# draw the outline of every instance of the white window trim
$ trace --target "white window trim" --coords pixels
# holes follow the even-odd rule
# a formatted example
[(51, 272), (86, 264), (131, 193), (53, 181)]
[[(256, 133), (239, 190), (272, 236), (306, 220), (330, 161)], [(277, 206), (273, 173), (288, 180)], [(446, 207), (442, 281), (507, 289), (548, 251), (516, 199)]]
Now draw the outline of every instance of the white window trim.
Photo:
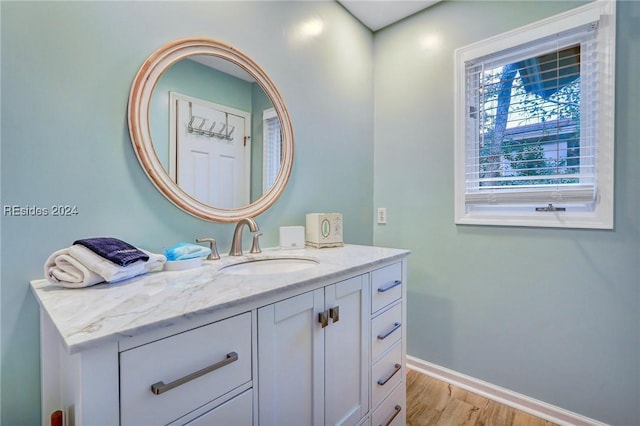
[[(614, 215), (614, 129), (615, 85), (615, 0), (597, 0), (591, 3), (511, 31), (456, 50), (455, 55), (455, 131), (454, 135), (455, 147), (455, 223), (487, 225), (609, 229), (613, 229)], [(545, 212), (534, 212), (533, 205), (520, 208), (504, 207), (468, 212), (465, 201), (465, 142), (466, 138), (465, 83), (465, 62), (549, 36), (596, 20), (600, 20), (598, 35), (600, 48), (604, 59), (600, 62), (598, 94), (600, 101), (598, 128), (597, 179), (597, 190), (595, 206), (589, 211)]]

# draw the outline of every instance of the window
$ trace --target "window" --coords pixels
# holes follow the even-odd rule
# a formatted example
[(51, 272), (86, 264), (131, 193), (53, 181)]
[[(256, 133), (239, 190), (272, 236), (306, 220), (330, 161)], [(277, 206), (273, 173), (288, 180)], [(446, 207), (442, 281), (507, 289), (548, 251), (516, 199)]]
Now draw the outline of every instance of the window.
[(281, 133), (280, 121), (276, 113), (274, 108), (263, 111), (263, 193), (266, 193), (274, 183), (280, 169), (282, 152)]
[(615, 1), (599, 0), (565, 13), (460, 49), (456, 50), (456, 118), (455, 151), (456, 223), (499, 225), (592, 228), (613, 229), (613, 138), (614, 102)]

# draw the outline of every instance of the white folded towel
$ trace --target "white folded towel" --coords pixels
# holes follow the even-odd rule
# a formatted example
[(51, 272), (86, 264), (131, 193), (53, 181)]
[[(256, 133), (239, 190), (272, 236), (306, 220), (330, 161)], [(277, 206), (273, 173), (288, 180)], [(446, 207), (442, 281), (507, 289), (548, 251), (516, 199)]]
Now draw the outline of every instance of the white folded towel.
[(152, 253), (143, 250), (149, 257), (149, 261), (138, 261), (125, 267), (116, 264), (96, 254), (86, 247), (79, 245), (71, 245), (73, 246), (54, 252), (47, 260), (44, 267), (45, 277), (51, 284), (71, 288), (81, 288), (104, 282), (113, 283), (147, 273), (156, 270), (161, 270), (167, 258), (163, 255)]
[(65, 248), (52, 253), (45, 263), (44, 270), (46, 279), (52, 284), (72, 288), (80, 288), (90, 286), (104, 281), (104, 278), (90, 270), (79, 261), (69, 254), (69, 249)]

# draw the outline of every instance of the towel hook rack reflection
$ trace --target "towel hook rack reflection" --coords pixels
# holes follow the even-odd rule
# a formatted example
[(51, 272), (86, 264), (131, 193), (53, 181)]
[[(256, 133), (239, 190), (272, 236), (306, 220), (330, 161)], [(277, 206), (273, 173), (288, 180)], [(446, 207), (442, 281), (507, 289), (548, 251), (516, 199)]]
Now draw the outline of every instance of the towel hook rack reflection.
[[(229, 141), (234, 141), (232, 135), (236, 127), (228, 124), (228, 113), (225, 113), (225, 123), (220, 123), (221, 127), (217, 132), (215, 128), (218, 123), (207, 118), (193, 115), (192, 106), (192, 102), (189, 102), (189, 121), (187, 127), (187, 131), (192, 134), (201, 135), (207, 137), (212, 137)], [(209, 126), (207, 123), (209, 120), (212, 124)]]

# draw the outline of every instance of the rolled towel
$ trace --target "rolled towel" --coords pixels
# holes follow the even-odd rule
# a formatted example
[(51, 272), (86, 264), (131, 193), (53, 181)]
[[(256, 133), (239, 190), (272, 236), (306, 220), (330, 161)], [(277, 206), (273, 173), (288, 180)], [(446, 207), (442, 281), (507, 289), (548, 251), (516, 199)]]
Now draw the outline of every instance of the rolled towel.
[(86, 287), (97, 284), (104, 281), (104, 278), (89, 269), (79, 261), (69, 254), (69, 249), (67, 248), (55, 252), (51, 254), (45, 263), (44, 269), (45, 277), (51, 284), (70, 288), (79, 288)]
[(98, 255), (89, 249), (81, 245), (71, 245), (73, 246), (54, 252), (47, 260), (44, 267), (46, 278), (51, 284), (71, 288), (82, 288), (104, 282), (113, 283), (157, 270), (161, 270), (166, 260), (164, 255), (151, 253), (143, 250), (149, 261), (140, 260), (125, 267), (116, 264)]
[(74, 245), (69, 248), (69, 253), (76, 259), (92, 271), (103, 277), (105, 281), (113, 283), (149, 272), (161, 269), (166, 261), (166, 256), (152, 253), (142, 250), (150, 260), (144, 261), (138, 261), (124, 267), (116, 264), (98, 255), (91, 250), (81, 245)]
[(146, 261), (150, 259), (146, 253), (130, 244), (116, 238), (108, 237), (97, 237), (77, 240), (72, 244), (77, 245), (81, 245), (89, 249), (98, 255), (120, 266), (124, 267), (140, 260)]

